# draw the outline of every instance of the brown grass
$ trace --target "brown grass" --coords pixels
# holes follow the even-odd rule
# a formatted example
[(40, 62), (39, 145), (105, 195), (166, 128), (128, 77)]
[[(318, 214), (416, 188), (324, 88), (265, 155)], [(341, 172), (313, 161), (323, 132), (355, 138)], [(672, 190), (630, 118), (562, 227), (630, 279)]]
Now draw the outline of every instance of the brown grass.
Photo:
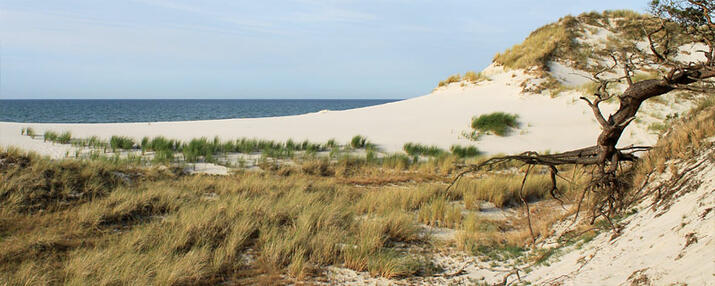
[(673, 123), (666, 131), (665, 135), (661, 138), (652, 150), (645, 154), (636, 166), (634, 178), (634, 185), (638, 186), (643, 183), (647, 176), (654, 170), (658, 173), (664, 172), (666, 168), (666, 162), (673, 159), (685, 160), (689, 159), (700, 150), (707, 148), (712, 148), (713, 144), (704, 139), (715, 136), (715, 108), (713, 105), (715, 96), (710, 95), (706, 98), (687, 115)]

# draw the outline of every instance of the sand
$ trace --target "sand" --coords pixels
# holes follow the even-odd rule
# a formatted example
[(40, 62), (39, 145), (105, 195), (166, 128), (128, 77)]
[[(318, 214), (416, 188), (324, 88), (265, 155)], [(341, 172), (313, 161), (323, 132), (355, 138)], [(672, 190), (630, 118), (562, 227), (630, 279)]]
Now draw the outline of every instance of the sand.
[[(571, 92), (552, 98), (544, 95), (524, 94), (519, 84), (529, 76), (519, 71), (505, 71), (499, 67), (491, 66), (483, 72), (492, 80), (463, 86), (459, 82), (437, 89), (427, 95), (391, 103), (343, 111), (324, 111), (294, 116), (198, 121), (128, 123), (94, 124), (39, 124), (0, 122), (0, 146), (13, 146), (58, 158), (74, 152), (71, 146), (47, 143), (20, 135), (22, 127), (31, 127), (40, 135), (46, 130), (61, 132), (70, 131), (75, 139), (96, 136), (106, 139), (114, 135), (130, 136), (138, 140), (145, 136), (152, 137), (162, 135), (169, 138), (184, 140), (202, 137), (212, 138), (217, 136), (224, 140), (240, 138), (253, 138), (277, 140), (309, 140), (317, 142), (325, 142), (332, 138), (347, 144), (352, 137), (359, 134), (366, 137), (386, 152), (399, 152), (406, 141), (439, 146), (447, 150), (453, 144), (474, 145), (488, 154), (509, 153), (518, 153), (526, 151), (563, 151), (593, 145), (600, 129), (586, 105), (576, 98), (582, 94)], [(473, 116), (498, 111), (518, 114), (522, 127), (505, 137), (492, 135), (484, 136), (477, 142), (466, 139), (462, 134), (470, 129), (470, 121)], [(647, 132), (645, 126), (632, 125), (626, 131), (620, 145), (653, 144), (658, 137)], [(604, 104), (604, 110), (615, 110), (615, 105)]]

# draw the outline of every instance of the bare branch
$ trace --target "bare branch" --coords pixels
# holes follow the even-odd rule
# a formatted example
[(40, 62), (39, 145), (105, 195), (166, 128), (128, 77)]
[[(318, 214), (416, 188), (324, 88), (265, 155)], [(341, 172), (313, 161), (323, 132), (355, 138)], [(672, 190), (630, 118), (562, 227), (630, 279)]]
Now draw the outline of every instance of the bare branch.
[(584, 97), (580, 97), (580, 99), (584, 100), (591, 108), (593, 113), (596, 118), (597, 122), (601, 125), (602, 129), (608, 128), (610, 125), (606, 120), (602, 114), (599, 107), (598, 106), (598, 102), (599, 104), (601, 100), (600, 97), (598, 98), (592, 103), (588, 98)]

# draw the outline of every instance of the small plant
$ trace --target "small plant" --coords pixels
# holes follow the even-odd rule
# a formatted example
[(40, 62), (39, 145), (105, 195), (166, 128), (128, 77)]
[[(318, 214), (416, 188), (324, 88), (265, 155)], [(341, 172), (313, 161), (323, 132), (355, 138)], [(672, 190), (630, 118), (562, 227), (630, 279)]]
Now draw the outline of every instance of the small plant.
[(452, 154), (460, 158), (467, 158), (479, 156), (482, 153), (474, 146), (466, 146), (466, 147), (458, 145), (453, 145), (449, 148), (452, 153)]
[(366, 137), (359, 135), (355, 135), (351, 140), (350, 145), (351, 147), (356, 149), (365, 148), (368, 143)]
[(476, 130), (483, 132), (492, 132), (499, 136), (506, 136), (511, 128), (519, 128), (518, 115), (514, 114), (510, 114), (502, 112), (496, 112), (489, 114), (484, 114), (473, 118), (472, 121), (471, 127)]

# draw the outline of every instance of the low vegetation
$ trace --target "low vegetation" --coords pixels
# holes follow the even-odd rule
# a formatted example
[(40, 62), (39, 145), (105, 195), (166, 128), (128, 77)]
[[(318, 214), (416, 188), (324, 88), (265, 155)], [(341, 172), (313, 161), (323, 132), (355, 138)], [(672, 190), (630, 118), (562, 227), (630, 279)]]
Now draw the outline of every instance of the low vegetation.
[(445, 151), (437, 146), (429, 146), (417, 143), (408, 142), (403, 145), (403, 149), (408, 155), (413, 156), (429, 156), (434, 157), (442, 155), (446, 153)]
[[(335, 161), (319, 158), (303, 161), (299, 166), (283, 166), (263, 172), (240, 172), (226, 176), (186, 175), (181, 168), (137, 165), (124, 161), (98, 160), (51, 160), (13, 150), (0, 150), (0, 260), (0, 280), (12, 284), (197, 284), (285, 284), (309, 281), (327, 266), (339, 266), (386, 278), (435, 275), (440, 272), (423, 252), (445, 251), (424, 228), (436, 227), (454, 230), (453, 246), (496, 264), (516, 260), (543, 263), (553, 250), (537, 251), (529, 247), (531, 235), (526, 218), (520, 210), (506, 222), (481, 213), (490, 208), (521, 208), (522, 199), (538, 203), (531, 206), (532, 231), (539, 240), (549, 235), (551, 224), (562, 217), (561, 207), (543, 199), (551, 198), (549, 172), (536, 168), (521, 189), (524, 169), (514, 164), (495, 165), (493, 171), (483, 171), (464, 178), (447, 192), (444, 179), (455, 173), (456, 156), (443, 155), (416, 163), (404, 154), (372, 159), (344, 156)], [(704, 100), (695, 113), (673, 120), (674, 127), (636, 167), (633, 185), (638, 186), (653, 172), (665, 172), (667, 159), (690, 158), (695, 150), (713, 147), (706, 139), (715, 135), (713, 100)], [(560, 168), (556, 196), (567, 204), (576, 201), (592, 170), (584, 167)], [(182, 143), (159, 137), (143, 139), (137, 146), (147, 152), (156, 149), (180, 150)], [(224, 147), (213, 140), (200, 140), (195, 144), (198, 151), (204, 146)], [(584, 231), (579, 243), (593, 237), (593, 231)], [(294, 141), (291, 148), (304, 148)], [(247, 147), (261, 144), (244, 142)]]
[[(3, 235), (0, 246), (0, 279), (14, 283), (109, 284), (199, 283), (263, 283), (281, 281), (283, 275), (297, 279), (307, 279), (323, 266), (337, 265), (387, 278), (432, 274), (436, 270), (426, 258), (397, 246), (406, 243), (428, 245), (429, 237), (420, 230), (419, 223), (434, 226), (460, 228), (463, 208), (456, 193), (444, 193), (444, 187), (426, 180), (419, 168), (433, 169), (434, 161), (423, 163), (412, 176), (345, 160), (333, 164), (324, 159), (287, 173), (281, 169), (264, 173), (246, 173), (217, 177), (184, 174), (179, 169), (136, 166), (119, 162), (66, 160), (54, 161), (9, 150), (0, 153), (0, 202), (0, 225)], [(352, 182), (369, 178), (380, 183), (371, 191), (362, 191)], [(395, 189), (388, 185), (404, 176), (412, 191)]]
[(364, 148), (369, 145), (369, 141), (368, 143), (367, 138), (361, 135), (356, 135), (351, 139), (350, 144), (351, 147), (357, 149)]
[(495, 112), (493, 113), (480, 115), (480, 116), (472, 118), (472, 122), (471, 125), (472, 129), (477, 130), (483, 133), (493, 133), (499, 136), (506, 136), (512, 128), (519, 128), (518, 115), (501, 112)]
[(464, 75), (458, 74), (451, 75), (446, 79), (438, 83), (438, 87), (448, 86), (450, 83), (466, 82), (474, 84), (480, 82), (489, 80), (490, 79), (480, 72), (468, 71)]
[(567, 16), (554, 23), (542, 27), (534, 31), (525, 39), (523, 43), (516, 45), (502, 53), (497, 54), (493, 60), (496, 63), (511, 69), (527, 69), (536, 68), (546, 70), (547, 62), (554, 57), (565, 56), (575, 54), (576, 47), (577, 43), (573, 40), (576, 36), (575, 28), (579, 22), (573, 16)]
[(441, 87), (446, 86), (452, 83), (460, 82), (462, 79), (461, 75), (459, 74), (453, 74), (455, 75), (451, 75), (446, 79), (438, 83), (438, 87)]
[(459, 158), (468, 158), (475, 157), (481, 155), (481, 153), (476, 146), (467, 146), (453, 145), (449, 148), (451, 153)]
[(110, 146), (114, 153), (118, 149), (130, 149), (134, 148), (135, 144), (134, 140), (132, 138), (121, 136), (112, 136), (109, 142)]

